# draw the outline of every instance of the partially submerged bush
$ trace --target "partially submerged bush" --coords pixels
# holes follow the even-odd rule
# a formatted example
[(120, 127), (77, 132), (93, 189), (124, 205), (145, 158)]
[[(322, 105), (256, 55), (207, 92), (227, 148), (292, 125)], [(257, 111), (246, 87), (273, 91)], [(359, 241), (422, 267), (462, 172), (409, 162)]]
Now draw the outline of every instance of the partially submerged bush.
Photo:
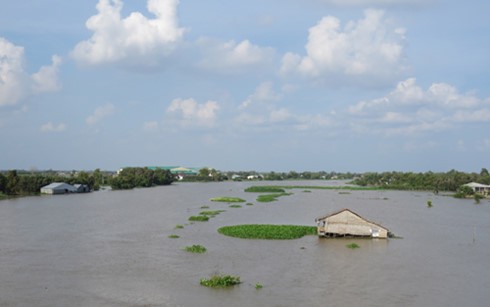
[(207, 250), (204, 246), (200, 245), (191, 245), (193, 246), (189, 246), (185, 247), (185, 251), (193, 253), (197, 253), (202, 254), (200, 253), (205, 253)]
[(227, 275), (216, 275), (212, 276), (208, 279), (203, 278), (200, 280), (200, 284), (207, 287), (214, 287), (212, 288), (221, 287), (227, 287), (239, 284), (241, 283), (240, 278), (239, 276)]
[(176, 229), (180, 229), (184, 228), (184, 226), (180, 224), (179, 224), (175, 226)]
[(177, 239), (175, 238), (179, 238), (181, 237), (175, 234), (172, 234), (168, 236), (168, 238)]
[(240, 208), (243, 206), (239, 205), (233, 204), (235, 205), (231, 205), (228, 207), (233, 208)]

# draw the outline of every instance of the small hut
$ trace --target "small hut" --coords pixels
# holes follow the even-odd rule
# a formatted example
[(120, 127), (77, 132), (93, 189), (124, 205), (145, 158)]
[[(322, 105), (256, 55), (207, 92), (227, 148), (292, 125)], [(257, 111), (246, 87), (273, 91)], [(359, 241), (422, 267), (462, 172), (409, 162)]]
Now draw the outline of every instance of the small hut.
[(387, 238), (390, 234), (388, 229), (376, 223), (368, 221), (359, 215), (348, 209), (344, 209), (339, 211), (316, 219), (318, 227), (318, 235), (324, 237), (360, 237), (383, 238)]

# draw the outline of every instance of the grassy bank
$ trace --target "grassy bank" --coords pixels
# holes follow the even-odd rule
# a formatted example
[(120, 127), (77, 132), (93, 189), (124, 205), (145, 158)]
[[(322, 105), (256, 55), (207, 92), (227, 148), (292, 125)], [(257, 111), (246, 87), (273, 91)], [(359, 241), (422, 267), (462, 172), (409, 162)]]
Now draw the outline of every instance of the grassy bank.
[(226, 226), (218, 229), (218, 232), (224, 235), (234, 237), (248, 239), (257, 239), (280, 240), (296, 239), (308, 235), (317, 235), (317, 228), (314, 226), (283, 225), (257, 224), (249, 224), (247, 225)]

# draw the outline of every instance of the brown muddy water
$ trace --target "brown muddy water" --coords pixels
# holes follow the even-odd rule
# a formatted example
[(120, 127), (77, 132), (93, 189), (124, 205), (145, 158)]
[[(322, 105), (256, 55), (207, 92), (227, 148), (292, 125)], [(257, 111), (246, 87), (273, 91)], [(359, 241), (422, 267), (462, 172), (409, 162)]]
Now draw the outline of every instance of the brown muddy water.
[[(460, 200), (427, 192), (375, 191), (351, 191), (346, 194), (333, 190), (313, 190), (309, 193), (299, 189), (273, 203), (257, 203), (256, 194), (243, 192), (252, 182), (225, 183), (176, 183), (171, 186), (127, 191), (105, 191), (75, 195), (29, 197), (0, 202), (0, 306), (488, 306), (490, 298), (490, 203), (487, 199), (477, 206), (472, 200)], [(370, 220), (378, 222), (403, 238), (384, 240), (352, 239), (322, 239), (315, 236), (283, 241), (249, 240), (226, 237), (217, 233), (218, 227), (226, 225), (257, 223), (315, 225), (315, 218), (343, 208), (349, 208)], [(239, 275), (243, 283), (230, 289), (212, 289), (201, 286), (199, 280), (216, 273)], [(212, 210), (227, 210), (208, 222), (190, 224), (187, 217), (199, 214), (205, 204)], [(228, 204), (210, 202), (209, 198), (221, 196), (242, 197), (255, 205), (229, 209)], [(199, 243), (209, 250), (204, 254), (190, 254), (182, 248)], [(279, 184), (332, 185), (332, 182), (279, 182)], [(355, 242), (361, 247), (353, 250), (345, 246)], [(433, 208), (427, 208), (427, 200), (432, 200)], [(254, 289), (257, 283), (263, 284), (263, 289)], [(180, 235), (178, 239), (167, 238), (172, 234)], [(174, 229), (177, 224), (185, 225), (183, 229)]]

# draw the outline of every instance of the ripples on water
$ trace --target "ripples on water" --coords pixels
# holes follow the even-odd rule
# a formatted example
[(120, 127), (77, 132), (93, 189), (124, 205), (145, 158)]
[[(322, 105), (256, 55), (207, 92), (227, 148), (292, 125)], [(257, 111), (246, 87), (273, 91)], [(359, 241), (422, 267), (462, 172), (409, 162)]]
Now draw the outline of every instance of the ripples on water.
[[(309, 194), (295, 188), (293, 195), (284, 197), (273, 203), (256, 203), (256, 194), (242, 192), (251, 183), (237, 182), (233, 183), (178, 183), (171, 186), (127, 191), (105, 191), (76, 195), (30, 197), (0, 202), (0, 306), (322, 306), (485, 306), (490, 299), (490, 265), (490, 204), (487, 200), (476, 206), (471, 200), (460, 200), (425, 192), (371, 191), (350, 191), (347, 195), (333, 190), (313, 190)], [(288, 241), (247, 240), (225, 237), (215, 232), (220, 226), (248, 223), (315, 225), (314, 218), (344, 208), (349, 208), (370, 220), (378, 222), (403, 238), (387, 240), (349, 239), (320, 239), (314, 236)], [(199, 285), (199, 279), (217, 273), (239, 275), (244, 283), (230, 289), (209, 289)], [(198, 214), (205, 204), (212, 210), (227, 210), (207, 222), (190, 224), (187, 220), (189, 216)], [(255, 205), (229, 209), (228, 204), (209, 202), (210, 197), (233, 196), (244, 198)], [(181, 249), (191, 244), (202, 244), (209, 251), (201, 255), (190, 254)], [(333, 182), (312, 181), (308, 182), (281, 182), (277, 184), (329, 185)], [(360, 245), (360, 249), (350, 250), (345, 245), (354, 242)], [(178, 234), (180, 239), (168, 239), (169, 234)], [(427, 208), (427, 200), (432, 200), (434, 208)], [(263, 289), (255, 290), (255, 283), (263, 284)], [(174, 229), (177, 224), (185, 225), (184, 229)]]

